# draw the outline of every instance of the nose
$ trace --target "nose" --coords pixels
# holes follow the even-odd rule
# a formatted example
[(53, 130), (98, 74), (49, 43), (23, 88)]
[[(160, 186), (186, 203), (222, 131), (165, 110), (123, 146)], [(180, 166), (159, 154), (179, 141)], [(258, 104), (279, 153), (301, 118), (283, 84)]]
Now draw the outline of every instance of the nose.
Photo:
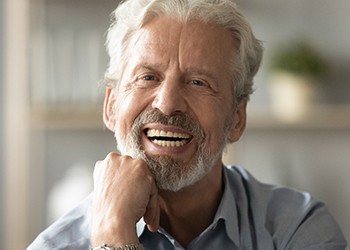
[(184, 94), (184, 87), (179, 80), (168, 80), (162, 82), (157, 89), (155, 97), (152, 104), (152, 107), (159, 110), (164, 114), (169, 115), (179, 112), (186, 112), (187, 105)]

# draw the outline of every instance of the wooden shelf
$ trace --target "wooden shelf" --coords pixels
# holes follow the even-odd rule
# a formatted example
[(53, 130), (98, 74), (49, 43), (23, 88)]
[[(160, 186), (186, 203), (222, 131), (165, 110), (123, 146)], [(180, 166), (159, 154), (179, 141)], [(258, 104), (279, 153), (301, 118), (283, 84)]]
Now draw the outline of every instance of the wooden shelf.
[(31, 117), (32, 127), (37, 129), (60, 130), (85, 129), (104, 130), (105, 128), (103, 122), (102, 109), (102, 105), (98, 106), (79, 106), (75, 107), (66, 105), (67, 106), (43, 107), (36, 107), (31, 109)]
[(320, 129), (350, 129), (350, 105), (324, 105), (322, 106), (316, 106), (311, 109), (308, 113), (302, 116), (298, 119), (291, 121), (287, 121), (273, 114), (271, 110), (265, 107), (257, 107), (253, 106), (248, 109), (248, 118), (247, 129), (254, 130), (291, 130)]
[[(258, 107), (253, 105), (248, 108), (248, 117), (247, 130), (288, 130), (323, 129), (350, 129), (350, 105), (318, 106), (314, 107), (309, 113), (297, 120), (291, 121), (285, 121), (272, 113), (268, 107)], [(105, 129), (102, 118), (102, 105), (90, 106), (74, 106), (62, 105), (64, 106), (46, 107), (35, 107), (31, 109), (31, 119), (33, 128), (36, 128), (52, 130), (63, 130), (86, 129), (103, 130)]]

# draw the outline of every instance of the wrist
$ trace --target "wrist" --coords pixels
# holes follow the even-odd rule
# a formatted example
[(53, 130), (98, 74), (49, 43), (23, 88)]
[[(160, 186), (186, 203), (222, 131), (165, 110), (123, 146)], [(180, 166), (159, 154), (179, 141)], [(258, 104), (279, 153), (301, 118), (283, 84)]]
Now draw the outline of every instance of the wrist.
[(121, 223), (113, 223), (109, 222), (99, 226), (95, 226), (92, 232), (91, 239), (93, 246), (103, 246), (107, 243), (107, 246), (112, 246), (116, 247), (128, 245), (131, 243), (139, 243), (136, 229), (136, 225), (128, 225), (125, 223), (119, 224)]
[(93, 248), (90, 249), (93, 250), (144, 250), (144, 248), (142, 244), (138, 243), (134, 244), (129, 244), (119, 247), (111, 247), (106, 244), (103, 245), (99, 247)]

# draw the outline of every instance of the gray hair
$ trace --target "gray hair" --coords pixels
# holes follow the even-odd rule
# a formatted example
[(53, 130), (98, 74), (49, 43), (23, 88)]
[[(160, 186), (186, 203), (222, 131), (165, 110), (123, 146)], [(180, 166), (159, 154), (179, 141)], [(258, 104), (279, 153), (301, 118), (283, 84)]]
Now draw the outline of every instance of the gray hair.
[(263, 49), (260, 41), (255, 37), (249, 24), (243, 16), (238, 11), (234, 0), (127, 0), (120, 4), (118, 8), (113, 13), (113, 22), (108, 30), (106, 46), (110, 59), (109, 67), (106, 72), (106, 77), (113, 87), (117, 85), (121, 77), (122, 72), (127, 60), (126, 54), (128, 43), (134, 32), (156, 17), (165, 16), (172, 18), (180, 22), (187, 22), (191, 20), (199, 20), (211, 24), (218, 25), (230, 31), (236, 43), (236, 49), (232, 54), (231, 66), (235, 99), (236, 103), (245, 98), (249, 98), (253, 91), (253, 79), (259, 68), (262, 59)]

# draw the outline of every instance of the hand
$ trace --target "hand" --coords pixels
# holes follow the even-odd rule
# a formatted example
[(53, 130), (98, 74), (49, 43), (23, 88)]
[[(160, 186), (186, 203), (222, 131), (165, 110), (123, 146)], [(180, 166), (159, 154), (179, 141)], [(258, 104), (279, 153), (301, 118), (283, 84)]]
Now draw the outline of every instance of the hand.
[(94, 246), (108, 244), (115, 247), (127, 244), (139, 242), (136, 232), (136, 223), (143, 217), (149, 228), (153, 232), (157, 230), (159, 226), (159, 216), (160, 212), (158, 194), (154, 179), (148, 167), (145, 162), (139, 159), (134, 159), (128, 156), (121, 156), (116, 153), (110, 153), (104, 160), (96, 163), (94, 174), (94, 192), (92, 212), (93, 212), (92, 221), (92, 242)]

